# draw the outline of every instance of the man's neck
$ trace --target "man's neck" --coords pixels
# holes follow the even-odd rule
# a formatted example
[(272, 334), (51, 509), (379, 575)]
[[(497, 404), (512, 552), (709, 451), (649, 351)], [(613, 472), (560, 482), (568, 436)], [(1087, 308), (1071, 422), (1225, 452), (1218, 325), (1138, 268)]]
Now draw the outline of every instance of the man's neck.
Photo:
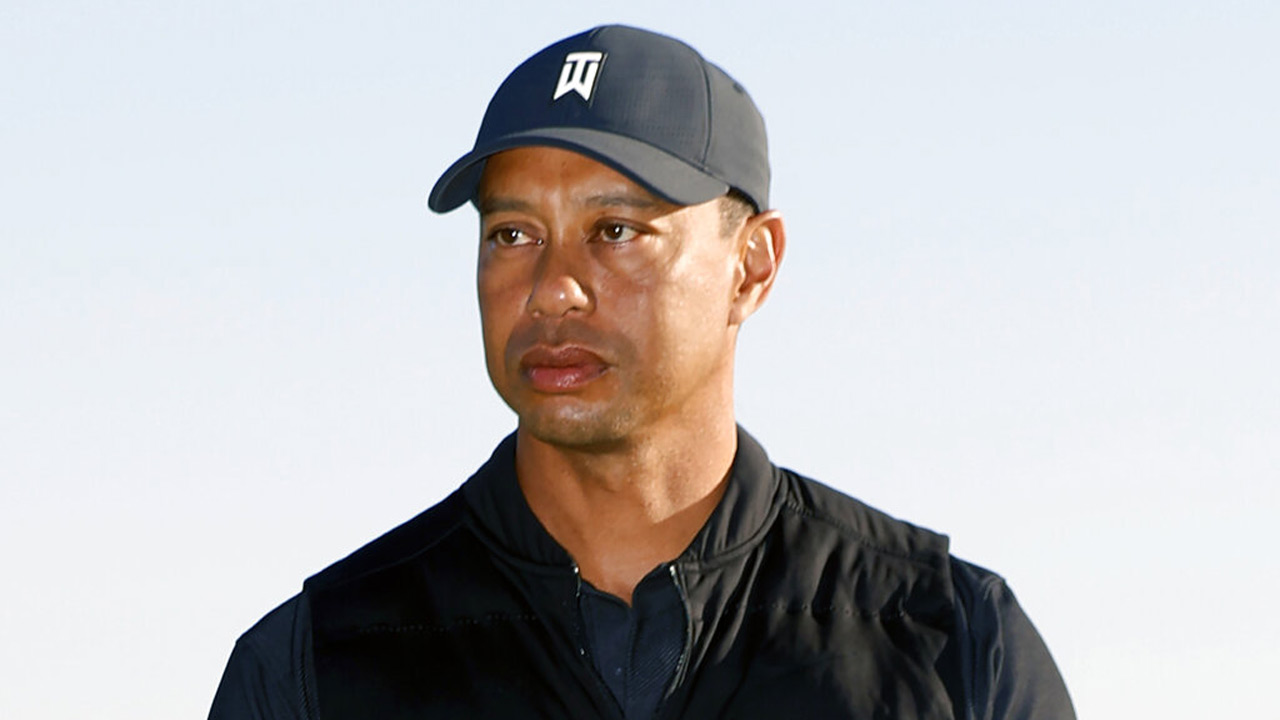
[(614, 594), (629, 603), (636, 584), (655, 567), (680, 555), (700, 530), (722, 497), (737, 445), (736, 427), (731, 415), (724, 421), (703, 425), (697, 432), (675, 431), (651, 433), (642, 438), (633, 438), (610, 452), (586, 452), (545, 444), (523, 431), (518, 432), (516, 465), (520, 485), (529, 505), (546, 529), (574, 558), (584, 579), (600, 590)]

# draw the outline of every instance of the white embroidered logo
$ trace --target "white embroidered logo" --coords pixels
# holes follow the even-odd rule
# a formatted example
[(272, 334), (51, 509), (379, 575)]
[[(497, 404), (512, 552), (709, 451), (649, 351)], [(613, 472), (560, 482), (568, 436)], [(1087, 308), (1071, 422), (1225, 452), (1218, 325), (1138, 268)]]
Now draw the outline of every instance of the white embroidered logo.
[(585, 101), (589, 101), (595, 85), (604, 53), (600, 52), (573, 52), (566, 55), (565, 59), (553, 97), (553, 102), (569, 92), (577, 92)]

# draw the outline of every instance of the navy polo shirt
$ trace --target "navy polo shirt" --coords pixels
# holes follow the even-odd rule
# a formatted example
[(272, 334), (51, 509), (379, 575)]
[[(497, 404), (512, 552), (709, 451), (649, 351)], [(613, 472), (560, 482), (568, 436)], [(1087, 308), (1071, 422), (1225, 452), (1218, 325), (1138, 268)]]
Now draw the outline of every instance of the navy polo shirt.
[(676, 670), (686, 636), (686, 621), (684, 605), (669, 566), (664, 565), (647, 575), (634, 589), (630, 608), (618, 597), (601, 591), (584, 582), (579, 596), (580, 610), (591, 656), (598, 672), (613, 695), (627, 720), (652, 718)]

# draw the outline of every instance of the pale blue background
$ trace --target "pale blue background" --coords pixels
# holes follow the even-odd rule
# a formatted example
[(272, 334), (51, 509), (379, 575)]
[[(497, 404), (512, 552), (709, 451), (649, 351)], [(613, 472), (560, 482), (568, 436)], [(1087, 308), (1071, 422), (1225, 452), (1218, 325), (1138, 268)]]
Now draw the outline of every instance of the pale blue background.
[(739, 415), (778, 460), (908, 519), (953, 535), (955, 552), (1004, 573), (1051, 645), (1084, 719), (1279, 717), (1272, 689), (1280, 672), (1280, 566), (1273, 550), (1280, 513), (1280, 138), (1280, 5), (1272, 2), (980, 2), (314, 3), (5, 1), (0, 7), (0, 631), (0, 718), (202, 718), (235, 637), (312, 573), (455, 488), (514, 424), (483, 376), (472, 281), (476, 222), (468, 209), (442, 218), (424, 212), (423, 197), (439, 172), (469, 146), (488, 97), (511, 66), (550, 41), (601, 22), (624, 20), (682, 36), (743, 81), (763, 108), (772, 137), (775, 203), (788, 216), (791, 244), (774, 297), (746, 329), (740, 354)]

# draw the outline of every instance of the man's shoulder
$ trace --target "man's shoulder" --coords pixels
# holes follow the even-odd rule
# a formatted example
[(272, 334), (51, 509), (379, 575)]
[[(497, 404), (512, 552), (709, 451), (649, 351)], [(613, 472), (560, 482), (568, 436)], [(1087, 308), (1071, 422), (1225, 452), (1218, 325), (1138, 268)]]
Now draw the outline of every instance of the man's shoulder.
[(296, 595), (265, 615), (237, 640), (215, 695), (209, 715), (210, 720), (265, 717), (295, 720), (311, 717), (308, 708), (314, 706), (314, 684), (308, 676), (311, 641), (308, 604), (304, 595)]
[(783, 479), (787, 484), (784, 510), (805, 521), (823, 526), (830, 532), (857, 544), (869, 552), (885, 557), (926, 564), (944, 570), (949, 564), (949, 539), (944, 535), (893, 516), (828, 485), (782, 467)]
[(828, 485), (782, 467), (783, 476), (789, 483), (784, 508), (803, 522), (824, 526), (822, 532), (831, 533), (857, 545), (872, 555), (890, 562), (901, 561), (909, 565), (927, 565), (947, 578), (958, 606), (972, 617), (1008, 606), (1016, 601), (1003, 576), (996, 572), (950, 554), (949, 536), (896, 517)]
[(309, 578), (305, 583), (308, 590), (331, 587), (385, 568), (402, 563), (430, 549), (449, 536), (465, 523), (467, 513), (465, 501), (460, 490), (456, 490), (445, 499), (398, 526), (390, 530)]
[(266, 614), (240, 636), (237, 641), (237, 646), (244, 646), (246, 651), (264, 665), (277, 668), (288, 667), (292, 659), (292, 648), (298, 638), (297, 632), (300, 626), (305, 628), (309, 622), (309, 612), (305, 596), (298, 594), (290, 598)]
[(238, 639), (217, 692), (210, 715), (211, 719), (255, 717), (297, 718), (313, 717), (315, 680), (311, 658), (317, 597), (352, 580), (376, 574), (379, 570), (401, 564), (439, 543), (464, 522), (466, 511), (456, 490), (449, 497), (372, 541), (308, 579), (302, 591), (265, 615)]

